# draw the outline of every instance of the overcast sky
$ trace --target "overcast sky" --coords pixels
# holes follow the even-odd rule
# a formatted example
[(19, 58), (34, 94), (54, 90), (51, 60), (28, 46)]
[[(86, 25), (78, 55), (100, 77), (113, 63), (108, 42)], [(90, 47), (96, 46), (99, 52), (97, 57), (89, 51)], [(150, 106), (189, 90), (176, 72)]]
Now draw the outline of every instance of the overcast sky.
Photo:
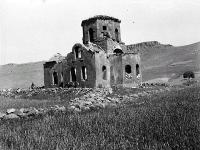
[(78, 42), (82, 43), (82, 34), (81, 21), (95, 15), (109, 15), (121, 19), (121, 29), (122, 41), (128, 44), (132, 44), (147, 41), (158, 41), (165, 44), (171, 44), (177, 46), (190, 44), (200, 41), (200, 0), (0, 0), (0, 64), (15, 63), (22, 63), (47, 60), (56, 53), (60, 53), (64, 55), (71, 51), (72, 46)]

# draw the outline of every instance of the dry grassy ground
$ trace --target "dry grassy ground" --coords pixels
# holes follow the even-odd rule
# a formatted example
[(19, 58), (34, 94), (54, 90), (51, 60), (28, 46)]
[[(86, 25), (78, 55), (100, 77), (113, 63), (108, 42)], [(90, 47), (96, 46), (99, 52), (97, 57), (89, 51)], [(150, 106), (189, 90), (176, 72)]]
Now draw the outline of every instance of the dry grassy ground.
[(58, 100), (45, 100), (31, 99), (33, 100), (27, 99), (14, 99), (10, 98), (0, 97), (0, 108), (1, 112), (6, 112), (7, 109), (12, 108), (20, 109), (21, 108), (27, 108), (31, 107), (40, 108), (47, 108), (54, 105), (60, 105), (62, 104), (63, 106), (63, 102)]
[(140, 98), (140, 101), (145, 102), (139, 105), (129, 103), (128, 105), (94, 111), (82, 113), (72, 113), (68, 112), (64, 113), (56, 113), (50, 112), (43, 116), (26, 120), (20, 120), (0, 121), (0, 141), (2, 148), (9, 149), (24, 149), (28, 150), (61, 149), (59, 150), (68, 149), (117, 149), (121, 150), (123, 149), (160, 150), (181, 149), (179, 150), (190, 149), (200, 149), (200, 87), (191, 87), (181, 90), (174, 90), (160, 94), (156, 94), (150, 97), (144, 97)]

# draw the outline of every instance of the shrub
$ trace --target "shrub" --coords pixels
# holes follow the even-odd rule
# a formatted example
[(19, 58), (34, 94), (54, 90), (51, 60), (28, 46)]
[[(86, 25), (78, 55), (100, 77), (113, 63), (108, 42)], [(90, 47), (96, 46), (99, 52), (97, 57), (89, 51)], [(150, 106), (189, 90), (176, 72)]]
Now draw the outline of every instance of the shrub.
[(183, 78), (195, 78), (195, 76), (194, 72), (190, 71), (188, 71), (183, 74)]

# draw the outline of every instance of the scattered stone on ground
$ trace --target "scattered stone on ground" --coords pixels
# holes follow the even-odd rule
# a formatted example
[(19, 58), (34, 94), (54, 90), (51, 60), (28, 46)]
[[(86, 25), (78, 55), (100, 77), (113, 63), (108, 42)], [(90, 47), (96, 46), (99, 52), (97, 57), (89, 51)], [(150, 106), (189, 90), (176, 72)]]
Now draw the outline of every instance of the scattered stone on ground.
[(14, 119), (19, 118), (19, 116), (13, 113), (9, 114), (8, 114), (3, 117), (3, 119)]
[(4, 117), (6, 114), (5, 113), (1, 113), (0, 111), (0, 119)]
[(80, 112), (84, 111), (101, 109), (107, 107), (115, 107), (121, 104), (125, 104), (131, 101), (138, 105), (144, 104), (144, 102), (137, 100), (141, 97), (148, 96), (171, 90), (171, 87), (164, 85), (160, 87), (156, 87), (155, 85), (150, 85), (146, 84), (142, 85), (138, 88), (121, 88), (117, 87), (111, 88), (98, 88), (94, 89), (88, 88), (75, 88), (71, 89), (67, 88), (36, 89), (27, 89), (29, 90), (21, 89), (8, 89), (0, 90), (0, 96), (18, 98), (24, 98), (28, 99), (34, 97), (40, 96), (53, 97), (60, 101), (64, 99), (65, 95), (74, 95), (74, 97), (70, 97), (68, 100), (69, 103), (67, 108), (64, 106), (60, 106), (56, 105), (49, 108), (25, 108), (17, 109), (13, 108), (7, 109), (6, 113), (0, 113), (0, 119), (11, 119), (16, 118), (33, 117), (39, 114), (43, 114), (50, 111), (58, 111), (63, 112), (67, 111)]
[(13, 108), (9, 108), (11, 109), (7, 109), (6, 113), (9, 114), (13, 113), (17, 110)]

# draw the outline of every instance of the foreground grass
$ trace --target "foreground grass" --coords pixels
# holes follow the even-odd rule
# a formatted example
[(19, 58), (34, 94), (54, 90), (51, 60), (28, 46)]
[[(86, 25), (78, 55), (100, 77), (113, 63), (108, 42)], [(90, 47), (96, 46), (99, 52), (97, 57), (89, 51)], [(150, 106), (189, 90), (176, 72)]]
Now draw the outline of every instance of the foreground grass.
[(26, 120), (13, 120), (0, 122), (0, 142), (3, 148), (8, 149), (20, 149), (33, 150), (37, 149), (41, 150), (48, 149), (61, 149), (59, 150), (68, 149), (120, 149), (118, 150), (125, 149), (143, 149), (147, 150), (158, 149), (200, 149), (200, 87), (192, 87), (179, 91), (175, 91), (158, 95), (152, 97), (140, 99), (145, 102), (144, 104), (139, 106), (134, 104), (117, 108), (107, 109), (96, 111), (79, 114), (73, 114), (69, 112), (64, 113), (50, 113), (43, 116), (38, 116), (37, 118)]
[(36, 108), (47, 108), (51, 106), (58, 105), (67, 105), (68, 102), (57, 100), (44, 100), (30, 99), (32, 100), (28, 99), (16, 99), (1, 97), (0, 95), (0, 112), (6, 112), (7, 109), (12, 108), (18, 109), (23, 108), (35, 107)]

